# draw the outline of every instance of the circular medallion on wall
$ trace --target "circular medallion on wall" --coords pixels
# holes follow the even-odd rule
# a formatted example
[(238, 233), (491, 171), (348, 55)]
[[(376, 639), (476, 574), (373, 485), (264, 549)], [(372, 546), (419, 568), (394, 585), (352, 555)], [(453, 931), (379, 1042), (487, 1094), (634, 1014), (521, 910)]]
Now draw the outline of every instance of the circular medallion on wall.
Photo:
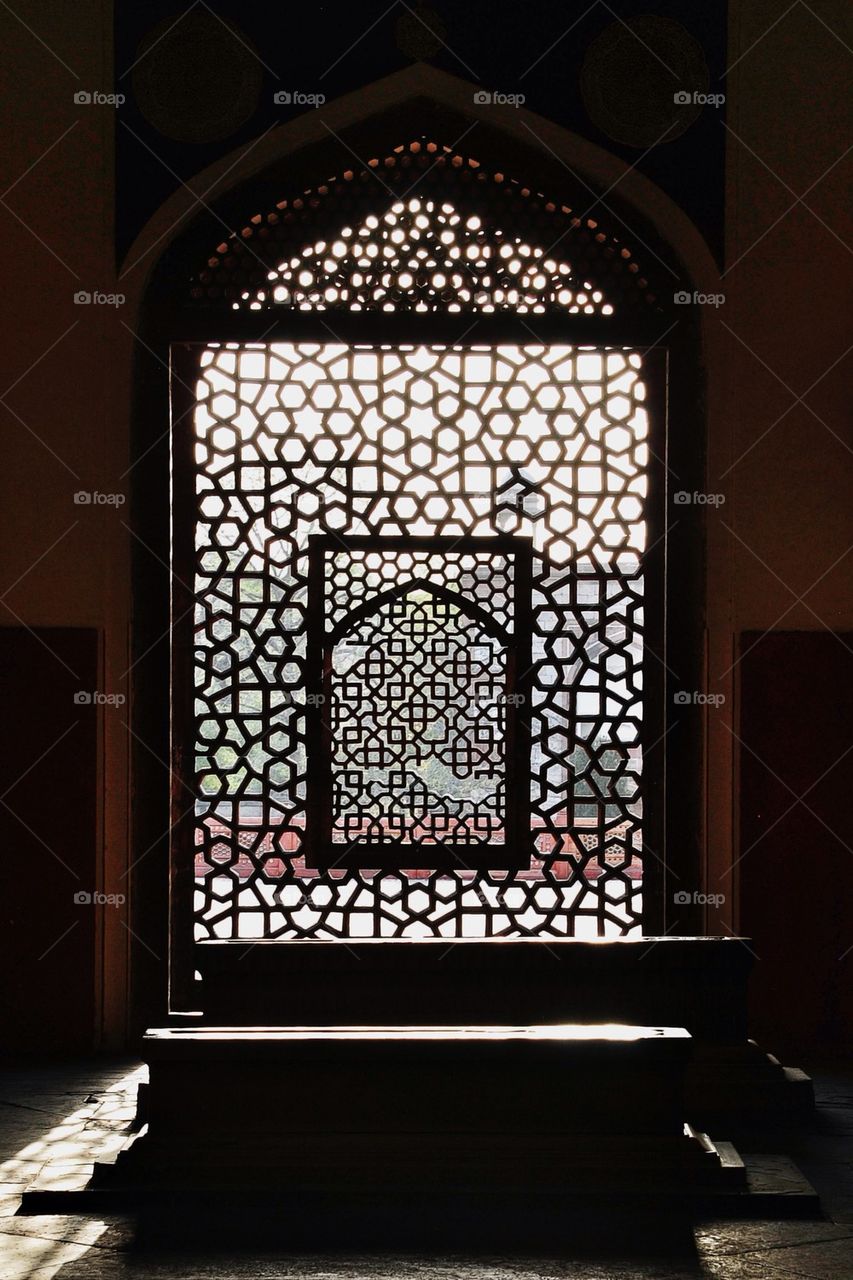
[(650, 14), (611, 24), (589, 45), (581, 72), (581, 92), (590, 120), (612, 140), (643, 150), (659, 142), (671, 141), (685, 132), (704, 108), (695, 98), (706, 93), (711, 78), (703, 50), (693, 36), (676, 20)]
[(263, 82), (263, 63), (243, 33), (233, 24), (200, 7), (158, 23), (141, 42), (132, 74), (134, 94), (141, 113), (160, 133), (177, 141), (202, 144), (223, 140), (237, 131), (256, 111)]

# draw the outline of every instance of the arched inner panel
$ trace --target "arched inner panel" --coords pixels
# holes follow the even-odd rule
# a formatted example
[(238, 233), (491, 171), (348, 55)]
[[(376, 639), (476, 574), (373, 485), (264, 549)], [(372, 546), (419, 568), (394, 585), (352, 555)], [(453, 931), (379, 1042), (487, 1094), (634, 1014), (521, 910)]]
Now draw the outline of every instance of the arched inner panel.
[(328, 720), (332, 744), (333, 788), (330, 856), (363, 844), (395, 843), (399, 859), (412, 858), (420, 865), (431, 866), (437, 849), (452, 851), (465, 868), (467, 851), (505, 844), (507, 647), (465, 608), (465, 582), (454, 600), (451, 592), (438, 594), (423, 583), (383, 598), (379, 607), (361, 615), (331, 649)]

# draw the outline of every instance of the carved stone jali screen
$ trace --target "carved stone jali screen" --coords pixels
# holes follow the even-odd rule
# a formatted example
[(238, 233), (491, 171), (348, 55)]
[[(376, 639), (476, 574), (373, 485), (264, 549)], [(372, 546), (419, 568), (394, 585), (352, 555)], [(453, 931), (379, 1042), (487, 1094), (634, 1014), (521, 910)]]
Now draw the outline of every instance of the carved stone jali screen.
[(278, 199), (272, 182), (258, 189), (259, 212), (196, 258), (182, 319), (185, 342), (173, 345), (173, 778), (171, 929), (175, 955), (191, 931), (196, 940), (590, 938), (639, 934), (660, 898), (663, 584), (663, 354), (652, 348), (668, 330), (661, 289), (617, 217), (604, 227), (588, 191), (555, 199), (491, 166), (423, 136), (356, 165), (349, 150), (336, 176)]
[(209, 343), (198, 353), (194, 385), (194, 576), (195, 932), (197, 939), (315, 939), (621, 936), (641, 929), (644, 705), (644, 570), (649, 466), (647, 380), (640, 352), (546, 345), (363, 344), (333, 340)]
[(400, 540), (346, 538), (346, 550), (336, 536), (312, 539), (309, 575), (308, 685), (309, 813), (307, 848), (310, 865), (325, 867), (371, 863), (399, 868), (405, 861), (462, 870), (495, 861), (529, 868), (532, 849), (526, 776), (514, 774), (519, 756), (529, 758), (525, 706), (531, 668), (529, 622), (531, 544), (520, 539), (404, 538)]

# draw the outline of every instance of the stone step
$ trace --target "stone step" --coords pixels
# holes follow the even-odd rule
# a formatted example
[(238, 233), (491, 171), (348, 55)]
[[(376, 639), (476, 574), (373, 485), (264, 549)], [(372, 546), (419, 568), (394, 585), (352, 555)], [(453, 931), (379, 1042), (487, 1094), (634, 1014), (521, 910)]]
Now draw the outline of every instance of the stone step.
[(402, 1133), (291, 1134), (284, 1145), (279, 1137), (223, 1140), (214, 1136), (176, 1145), (172, 1140), (143, 1135), (110, 1166), (97, 1169), (93, 1186), (167, 1181), (170, 1187), (203, 1186), (240, 1190), (248, 1185), (281, 1190), (298, 1185), (305, 1193), (349, 1195), (356, 1186), (361, 1193), (385, 1196), (407, 1187), (425, 1193), (469, 1194), (484, 1186), (524, 1194), (632, 1192), (637, 1187), (680, 1195), (685, 1188), (712, 1191), (724, 1183), (734, 1189), (745, 1185), (744, 1165), (737, 1161), (723, 1161), (708, 1136), (686, 1131), (676, 1138), (655, 1138), (648, 1135), (569, 1135), (423, 1132)]
[[(464, 1225), (463, 1239), (476, 1239), (478, 1218), (482, 1219), (487, 1239), (493, 1246), (504, 1221), (512, 1226), (523, 1242), (542, 1241), (551, 1233), (567, 1232), (567, 1238), (599, 1218), (605, 1233), (615, 1230), (625, 1214), (633, 1214), (652, 1225), (669, 1216), (686, 1215), (691, 1221), (733, 1219), (821, 1219), (820, 1205), (815, 1191), (792, 1162), (781, 1156), (747, 1155), (742, 1158), (747, 1180), (743, 1187), (723, 1186), (699, 1194), (686, 1182), (664, 1194), (640, 1181), (629, 1190), (586, 1187), (570, 1190), (551, 1187), (536, 1194), (519, 1196), (517, 1189), (494, 1187), (471, 1192), (434, 1188), (413, 1193), (400, 1186), (377, 1202), (374, 1193), (357, 1185), (329, 1193), (308, 1192), (299, 1184), (217, 1188), (196, 1183), (180, 1187), (154, 1180), (134, 1187), (95, 1179), (84, 1185), (45, 1178), (32, 1184), (22, 1196), (22, 1214), (121, 1214), (132, 1210), (150, 1216), (151, 1229), (158, 1239), (173, 1214), (180, 1239), (196, 1226), (202, 1241), (210, 1242), (220, 1227), (234, 1232), (237, 1240), (266, 1234), (282, 1243), (316, 1245), (333, 1238), (343, 1241), (375, 1235), (386, 1242), (398, 1227), (406, 1237), (419, 1222), (430, 1247), (435, 1247), (450, 1219)], [(725, 1159), (725, 1143), (716, 1142), (715, 1147)]]
[(708, 1138), (685, 1125), (683, 1094), (692, 1041), (685, 1028), (568, 1023), (551, 1025), (440, 1026), (176, 1027), (151, 1029), (143, 1042), (151, 1077), (143, 1100), (147, 1129), (109, 1169), (98, 1170), (94, 1185), (136, 1187), (209, 1188), (212, 1193), (252, 1186), (281, 1191), (296, 1186), (315, 1196), (376, 1196), (499, 1193), (534, 1196), (610, 1194), (683, 1197), (746, 1184), (741, 1163), (723, 1159)]
[(268, 1027), (186, 1027), (153, 1029), (146, 1034), (142, 1053), (151, 1068), (145, 1116), (154, 1137), (205, 1137), (213, 1124), (220, 1140), (270, 1135), (366, 1133), (459, 1133), (639, 1135), (682, 1139), (684, 1078), (691, 1051), (690, 1035), (682, 1028), (565, 1024), (552, 1026)]

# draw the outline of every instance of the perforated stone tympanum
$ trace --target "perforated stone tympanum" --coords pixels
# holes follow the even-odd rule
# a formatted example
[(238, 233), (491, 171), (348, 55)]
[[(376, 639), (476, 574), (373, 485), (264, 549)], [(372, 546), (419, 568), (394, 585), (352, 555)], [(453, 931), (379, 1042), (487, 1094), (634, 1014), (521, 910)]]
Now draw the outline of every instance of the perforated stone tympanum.
[(219, 244), (195, 274), (189, 294), (200, 309), (224, 305), (263, 311), (289, 307), (299, 310), (540, 314), (551, 311), (586, 315), (656, 311), (661, 306), (621, 219), (610, 217), (616, 228), (602, 226), (600, 202), (584, 187), (578, 192), (578, 208), (553, 200), (502, 171), (490, 170), (477, 159), (422, 137), (342, 171), (325, 182), (255, 214), (236, 234)]

